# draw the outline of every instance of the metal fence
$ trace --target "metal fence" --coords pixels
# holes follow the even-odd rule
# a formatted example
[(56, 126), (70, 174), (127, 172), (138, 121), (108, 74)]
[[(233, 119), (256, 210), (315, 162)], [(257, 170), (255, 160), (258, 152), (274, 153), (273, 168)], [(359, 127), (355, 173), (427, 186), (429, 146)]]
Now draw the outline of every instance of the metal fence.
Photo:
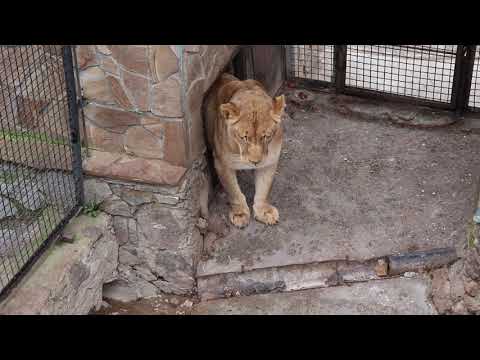
[(4, 295), (35, 261), (42, 252), (58, 235), (68, 220), (76, 214), (83, 199), (81, 161), (81, 149), (79, 139), (77, 86), (73, 50), (72, 46), (46, 45), (0, 46), (0, 297)]
[(381, 98), (389, 100), (399, 100), (453, 110), (461, 113), (467, 110), (480, 110), (480, 74), (479, 57), (475, 46), (457, 45), (288, 45), (286, 53), (287, 59), (287, 77), (313, 87), (329, 86), (334, 87), (340, 93)]

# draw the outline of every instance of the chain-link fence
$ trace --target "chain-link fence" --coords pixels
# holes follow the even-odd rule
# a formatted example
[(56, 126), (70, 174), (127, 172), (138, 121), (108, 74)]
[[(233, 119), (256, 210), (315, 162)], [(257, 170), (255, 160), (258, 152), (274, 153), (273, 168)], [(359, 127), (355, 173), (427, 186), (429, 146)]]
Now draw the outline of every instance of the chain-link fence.
[(58, 234), (64, 225), (78, 210), (82, 200), (82, 178), (77, 106), (75, 68), (72, 46), (48, 45), (0, 46), (0, 294), (4, 294)]

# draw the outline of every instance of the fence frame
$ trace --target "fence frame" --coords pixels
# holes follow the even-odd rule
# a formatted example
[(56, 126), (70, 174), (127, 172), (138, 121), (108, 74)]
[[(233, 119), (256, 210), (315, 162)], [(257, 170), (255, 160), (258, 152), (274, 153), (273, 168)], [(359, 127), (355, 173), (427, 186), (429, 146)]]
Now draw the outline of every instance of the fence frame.
[(473, 75), (473, 71), (476, 49), (476, 45), (457, 45), (455, 60), (455, 65), (452, 83), (450, 102), (446, 102), (424, 99), (418, 97), (393, 94), (385, 92), (346, 85), (347, 54), (348, 50), (348, 45), (334, 45), (333, 66), (333, 75), (331, 81), (326, 81), (303, 78), (293, 76), (292, 66), (293, 62), (293, 45), (284, 45), (286, 57), (286, 79), (306, 88), (317, 89), (333, 88), (336, 93), (389, 101), (402, 102), (423, 106), (454, 111), (458, 116), (462, 115), (467, 111), (480, 111), (480, 108), (475, 108), (468, 105)]
[(70, 142), (72, 158), (72, 176), (74, 180), (76, 203), (63, 217), (57, 225), (50, 231), (49, 235), (38, 247), (29, 258), (5, 285), (0, 290), (0, 302), (4, 300), (11, 292), (14, 288), (37, 262), (45, 252), (49, 248), (59, 239), (64, 228), (72, 218), (78, 215), (82, 208), (84, 200), (83, 175), (82, 164), (82, 152), (80, 134), (79, 114), (82, 110), (77, 91), (80, 88), (78, 76), (75, 75), (77, 70), (75, 48), (73, 45), (62, 45), (62, 61), (65, 78), (66, 93), (68, 108), (68, 124), (70, 132)]

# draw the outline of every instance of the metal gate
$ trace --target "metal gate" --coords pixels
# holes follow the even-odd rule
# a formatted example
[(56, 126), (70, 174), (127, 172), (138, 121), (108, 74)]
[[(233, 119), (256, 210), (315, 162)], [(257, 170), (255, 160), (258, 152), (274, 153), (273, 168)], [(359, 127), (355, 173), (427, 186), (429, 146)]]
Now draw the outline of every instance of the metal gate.
[(287, 78), (309, 87), (333, 87), (340, 93), (362, 96), (368, 96), (387, 100), (402, 101), (457, 111), (460, 114), (467, 110), (480, 110), (479, 56), (476, 52), (476, 46), (458, 45), (286, 45), (286, 54)]
[(4, 296), (49, 245), (56, 239), (66, 223), (78, 212), (83, 201), (83, 193), (80, 138), (78, 118), (78, 84), (73, 46), (47, 45), (22, 45), (18, 46), (0, 46), (0, 297)]

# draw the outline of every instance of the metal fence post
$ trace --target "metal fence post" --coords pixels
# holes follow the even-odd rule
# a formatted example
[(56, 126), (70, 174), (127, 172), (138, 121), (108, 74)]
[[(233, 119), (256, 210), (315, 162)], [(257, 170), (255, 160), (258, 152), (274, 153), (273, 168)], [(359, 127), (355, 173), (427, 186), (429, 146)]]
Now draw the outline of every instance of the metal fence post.
[(72, 153), (72, 160), (73, 176), (75, 180), (77, 202), (81, 205), (84, 201), (83, 181), (82, 162), (81, 152), (80, 133), (77, 106), (76, 84), (75, 80), (72, 54), (72, 50), (71, 46), (63, 46), (63, 57), (64, 71), (66, 83), (67, 98), (69, 114), (69, 119)]
[(333, 83), (335, 84), (335, 88), (337, 93), (343, 93), (345, 86), (346, 68), (346, 64), (347, 46), (345, 45), (335, 45), (334, 66), (335, 70), (334, 73), (334, 79)]

